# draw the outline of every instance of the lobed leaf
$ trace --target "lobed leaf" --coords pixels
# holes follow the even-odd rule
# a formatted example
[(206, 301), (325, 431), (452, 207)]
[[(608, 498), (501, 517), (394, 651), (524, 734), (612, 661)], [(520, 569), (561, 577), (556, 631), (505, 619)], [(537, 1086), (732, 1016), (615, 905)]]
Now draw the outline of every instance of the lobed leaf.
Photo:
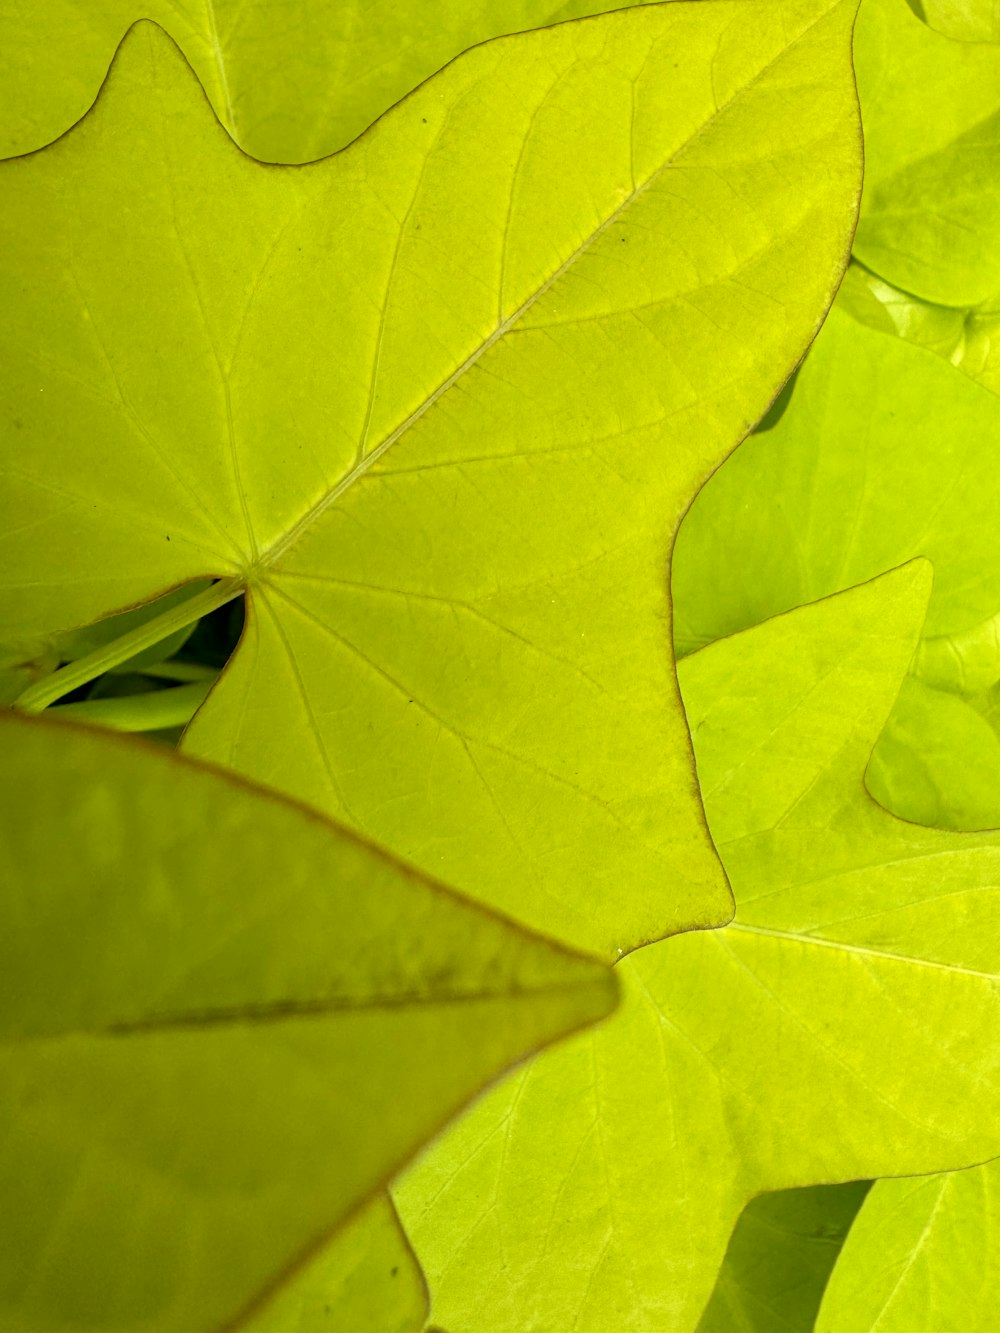
[(0, 967), (5, 1001), (0, 1022), (0, 1141), (0, 1327), (13, 1333), (55, 1333), (59, 1330), (214, 1330), (230, 1323), (354, 1213), (446, 1118), (500, 1071), (547, 1041), (606, 1014), (614, 1005), (614, 981), (604, 968), (471, 905), (306, 810), (171, 753), (99, 732), (0, 714), (4, 758), (0, 848)]
[(669, 646), (668, 559), (677, 523), (695, 489), (762, 413), (813, 334), (842, 271), (856, 208), (859, 146), (848, 50), (854, 10), (845, 0), (793, 0), (765, 7), (714, 0), (644, 7), (494, 42), (468, 53), (412, 95), (345, 153), (309, 167), (263, 169), (232, 146), (173, 45), (150, 24), (131, 31), (93, 113), (50, 149), (0, 166), (5, 198), (0, 295), (10, 313), (3, 336), (7, 561), (0, 598), (1, 622), (25, 637), (67, 617), (79, 624), (202, 576), (220, 577), (219, 598), (247, 590), (247, 626), (237, 655), (188, 730), (186, 747), (299, 797), (444, 880), (544, 930), (611, 957), (686, 926), (719, 924), (731, 911), (729, 891), (707, 836)]
[(867, 772), (872, 794), (905, 819), (954, 827), (988, 828), (1000, 825), (1000, 807), (993, 779), (1000, 752), (994, 697), (1000, 677), (1000, 572), (993, 536), (993, 519), (1000, 497), (993, 442), (1000, 425), (998, 399), (923, 349), (861, 326), (835, 308), (800, 373), (789, 407), (775, 428), (748, 441), (696, 499), (678, 537), (673, 568), (676, 643), (679, 653), (877, 574), (913, 556), (925, 555), (935, 563), (935, 586), (919, 651)]
[(28, 0), (9, 0), (0, 12), (0, 156), (13, 156), (40, 148), (66, 131), (91, 106), (122, 33), (138, 19), (152, 19), (169, 32), (191, 62), (220, 119), (247, 153), (264, 161), (302, 163), (328, 155), (353, 140), (392, 105), (468, 47), (500, 35), (614, 8), (610, 0), (429, 0), (406, 4), (393, 0), (297, 0), (292, 11), (261, 0), (197, 0), (183, 5), (161, 0), (47, 0), (43, 16)]
[(480, 1102), (415, 1163), (395, 1189), (396, 1201), (431, 1288), (433, 1318), (452, 1333), (481, 1328), (479, 1303), (489, 1291), (492, 1330), (610, 1329), (679, 1333), (696, 1327), (740, 1211), (758, 1192), (859, 1177), (960, 1167), (997, 1152), (997, 1061), (987, 1034), (1000, 1018), (998, 935), (1000, 836), (945, 833), (902, 825), (869, 799), (859, 779), (915, 645), (929, 587), (928, 566), (919, 561), (878, 580), (710, 646), (679, 665), (711, 825), (737, 896), (737, 919), (724, 929), (688, 933), (638, 951), (618, 965), (624, 1000), (613, 1021), (531, 1063)]

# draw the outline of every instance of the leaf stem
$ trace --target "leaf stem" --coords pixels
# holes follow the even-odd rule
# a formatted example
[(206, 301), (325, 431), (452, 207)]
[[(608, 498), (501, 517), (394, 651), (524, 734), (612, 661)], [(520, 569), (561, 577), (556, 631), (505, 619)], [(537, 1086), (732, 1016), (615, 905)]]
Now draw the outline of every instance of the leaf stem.
[(172, 634), (240, 596), (244, 590), (244, 582), (236, 577), (219, 581), (195, 596), (176, 605), (117, 639), (84, 656), (28, 687), (13, 703), (14, 708), (27, 713), (37, 713), (79, 686), (83, 685), (158, 643)]

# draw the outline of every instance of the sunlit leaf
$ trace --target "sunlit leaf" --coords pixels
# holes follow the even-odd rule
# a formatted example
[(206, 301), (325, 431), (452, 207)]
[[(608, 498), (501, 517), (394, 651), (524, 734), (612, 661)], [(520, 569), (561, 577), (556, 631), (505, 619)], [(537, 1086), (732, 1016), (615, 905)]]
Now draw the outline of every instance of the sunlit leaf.
[(995, 465), (1000, 416), (999, 400), (927, 351), (869, 329), (835, 308), (800, 372), (789, 407), (775, 429), (749, 440), (700, 493), (679, 533), (673, 569), (676, 644), (679, 654), (775, 614), (832, 593), (920, 554), (933, 560), (935, 579), (924, 639), (868, 773), (872, 793), (905, 819), (945, 826), (983, 828), (1000, 826), (1000, 798), (995, 781), (1000, 752), (994, 694), (1000, 678), (1000, 577), (994, 520), (1000, 506), (1000, 472)]
[(468, 47), (493, 37), (621, 6), (608, 0), (296, 0), (291, 7), (260, 0), (141, 0), (47, 0), (42, 9), (28, 0), (8, 0), (0, 10), (0, 157), (41, 148), (69, 128), (93, 103), (119, 40), (132, 22), (145, 18), (159, 22), (176, 40), (194, 67), (221, 120), (247, 152), (261, 160), (293, 163), (314, 160), (342, 147), (368, 127), (386, 109)]
[(930, 581), (927, 565), (919, 563), (711, 646), (679, 665), (710, 821), (737, 896), (737, 920), (721, 930), (688, 933), (638, 951), (617, 965), (625, 998), (612, 1021), (536, 1060), (477, 1105), (405, 1175), (395, 1196), (431, 1289), (432, 1317), (451, 1333), (480, 1329), (479, 1304), (489, 1292), (492, 1333), (573, 1328), (583, 1332), (681, 1333), (696, 1326), (742, 1206), (763, 1189), (968, 1165), (1000, 1149), (995, 1107), (1000, 1081), (991, 1033), (1000, 1019), (998, 934), (1000, 837), (921, 830), (895, 820), (866, 796), (860, 777), (916, 642)]
[(93, 113), (51, 149), (3, 164), (2, 306), (6, 552), (0, 621), (24, 636), (69, 615), (79, 624), (197, 577), (219, 576), (219, 599), (247, 590), (248, 623), (238, 653), (188, 732), (187, 747), (311, 802), (437, 877), (538, 927), (610, 957), (679, 928), (726, 920), (731, 901), (704, 824), (669, 647), (668, 558), (676, 526), (694, 490), (758, 418), (809, 341), (842, 270), (856, 204), (859, 148), (849, 54), (852, 5), (821, 0), (757, 6), (716, 1), (643, 7), (487, 44), (447, 67), (343, 154), (306, 168), (262, 168), (234, 148), (173, 45), (150, 24), (132, 31)]
[(862, 1329), (888, 1333), (993, 1333), (1000, 1304), (1000, 1163), (945, 1174), (876, 1182), (856, 1220), (831, 1277), (816, 1324), (816, 1333), (850, 1333)]
[(215, 1330), (233, 1319), (346, 1220), (473, 1092), (525, 1053), (607, 1012), (615, 1000), (610, 973), (462, 900), (304, 809), (172, 754), (103, 733), (8, 715), (0, 715), (3, 797), (0, 806), (0, 969), (3, 993), (0, 1051), (0, 1327), (13, 1333)]
[(926, 300), (953, 306), (970, 306), (1000, 296), (1000, 45), (956, 42), (934, 31), (916, 17), (905, 0), (863, 0), (854, 45), (865, 136), (865, 190), (854, 253), (868, 267), (893, 284)]
[(912, 10), (931, 27), (956, 40), (978, 42), (1000, 42), (1000, 6), (996, 0), (909, 0)]
[(977, 307), (942, 306), (923, 301), (895, 287), (855, 264), (851, 264), (838, 294), (838, 304), (860, 322), (884, 332), (890, 332), (936, 352), (971, 378), (1000, 396), (1000, 292)]

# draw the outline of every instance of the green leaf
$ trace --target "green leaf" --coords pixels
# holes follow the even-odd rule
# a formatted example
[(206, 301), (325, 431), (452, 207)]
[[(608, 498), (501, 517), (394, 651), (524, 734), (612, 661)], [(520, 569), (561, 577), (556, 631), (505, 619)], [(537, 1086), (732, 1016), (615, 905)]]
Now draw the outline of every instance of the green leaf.
[(0, 968), (4, 990), (0, 1055), (4, 1096), (0, 1113), (0, 1327), (13, 1333), (55, 1333), (59, 1330), (215, 1330), (229, 1322), (352, 1214), (469, 1097), (511, 1062), (614, 1007), (614, 981), (605, 969), (470, 905), (309, 811), (171, 753), (105, 733), (0, 714), (4, 763), (0, 826)]
[(51, 142), (85, 113), (97, 94), (118, 41), (130, 24), (145, 17), (161, 24), (179, 44), (200, 78), (220, 118), (246, 152), (265, 161), (300, 163), (328, 155), (355, 138), (384, 111), (467, 47), (503, 34), (614, 8), (609, 0), (413, 0), (295, 0), (294, 15), (264, 0), (198, 0), (182, 5), (167, 0), (47, 0), (43, 15), (26, 0), (9, 0), (0, 11), (0, 157), (25, 153)]
[(710, 1301), (698, 1325), (697, 1333), (812, 1333), (828, 1277), (871, 1182), (861, 1181), (780, 1191), (759, 1196), (746, 1206), (734, 1231)]
[(233, 148), (173, 45), (149, 24), (131, 32), (95, 111), (52, 149), (3, 164), (3, 395), (7, 405), (6, 561), (0, 621), (25, 634), (65, 614), (69, 586), (77, 622), (210, 573), (220, 600), (247, 589), (247, 626), (235, 658), (187, 733), (187, 747), (316, 805), (439, 878), (542, 929), (609, 957), (681, 928), (726, 920), (732, 901), (706, 831), (669, 646), (668, 559), (677, 523), (696, 488), (764, 411), (813, 334), (842, 271), (856, 205), (859, 148), (849, 53), (852, 5), (809, 0), (761, 6), (716, 2), (649, 6), (498, 41), (471, 51), (420, 89), (343, 154), (306, 168), (263, 169)]
[(1000, 300), (997, 295), (977, 307), (942, 306), (923, 301), (889, 284), (852, 262), (838, 293), (837, 304), (859, 322), (886, 333), (892, 333), (933, 351), (995, 394), (1000, 395)]
[(980, 1161), (1000, 1147), (995, 1108), (1000, 1082), (993, 1044), (983, 1039), (1000, 1019), (998, 935), (1000, 835), (965, 835), (918, 829), (895, 820), (868, 798), (859, 779), (915, 644), (930, 581), (927, 563), (918, 563), (709, 647), (679, 665), (711, 825), (737, 896), (737, 920), (721, 930), (690, 932), (633, 953), (618, 965), (624, 1001), (612, 1021), (534, 1061), (475, 1106), (416, 1162), (394, 1193), (431, 1290), (433, 1318), (452, 1333), (482, 1328), (482, 1302), (489, 1300), (491, 1333), (574, 1328), (580, 1332), (682, 1333), (697, 1326), (740, 1210), (759, 1191), (900, 1172), (935, 1171)]
[(855, 40), (855, 57), (865, 136), (865, 189), (854, 252), (856, 257), (885, 280), (928, 301), (954, 306), (972, 306), (1000, 295), (1000, 250), (995, 242), (1000, 228), (1000, 45), (957, 43), (921, 24), (904, 0), (863, 0)]
[(55, 715), (61, 720), (87, 722), (128, 732), (145, 732), (186, 726), (209, 692), (211, 682), (194, 682), (163, 689), (138, 689), (113, 696), (85, 700), (60, 706)]
[(423, 1279), (388, 1195), (381, 1194), (306, 1266), (301, 1276), (292, 1278), (263, 1311), (240, 1326), (248, 1333), (368, 1333), (422, 1333), (427, 1315), (427, 1294)]
[[(117, 639), (146, 624), (155, 617), (172, 608), (181, 606), (188, 600), (208, 587), (208, 583), (195, 583), (168, 593), (150, 604), (125, 611), (94, 624), (71, 630), (57, 637), (56, 646), (62, 661), (72, 662), (102, 649)], [(164, 638), (156, 645), (127, 660), (127, 670), (140, 670), (146, 666), (160, 662), (183, 646), (195, 626), (189, 625)]]
[(1000, 1223), (1000, 1163), (992, 1162), (976, 1168), (925, 1177), (877, 1181), (856, 1220), (831, 1277), (816, 1324), (816, 1333), (851, 1333), (859, 1329), (876, 1329), (881, 1333), (993, 1333), (1000, 1304), (1000, 1270), (996, 1240)]
[(912, 10), (932, 28), (956, 40), (975, 42), (1000, 42), (1000, 6), (996, 0), (909, 0)]
[[(188, 587), (170, 592), (150, 604), (122, 612), (93, 624), (52, 635), (38, 633), (19, 642), (0, 638), (0, 706), (7, 706), (30, 688), (48, 679), (62, 662), (71, 662), (100, 651), (119, 637), (137, 629), (172, 607), (178, 606), (210, 585), (203, 583), (196, 583)], [(129, 670), (155, 666), (184, 645), (195, 626), (188, 625), (125, 661), (125, 668)]]
[(993, 530), (1000, 494), (994, 442), (1000, 429), (999, 400), (926, 351), (859, 325), (835, 308), (801, 371), (788, 409), (773, 431), (751, 438), (699, 494), (678, 536), (673, 567), (676, 648), (680, 654), (768, 617), (857, 583), (916, 555), (932, 560), (936, 579), (923, 641), (867, 775), (871, 792), (904, 819), (955, 827), (1000, 826), (1000, 797), (994, 780), (1000, 745), (993, 696), (1000, 674), (1000, 569)]

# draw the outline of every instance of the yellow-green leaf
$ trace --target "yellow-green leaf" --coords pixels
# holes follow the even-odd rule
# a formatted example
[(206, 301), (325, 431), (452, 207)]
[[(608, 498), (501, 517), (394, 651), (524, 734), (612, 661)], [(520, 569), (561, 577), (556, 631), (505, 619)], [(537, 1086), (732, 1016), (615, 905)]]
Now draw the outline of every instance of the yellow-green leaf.
[(187, 747), (309, 801), (440, 878), (540, 928), (610, 957), (682, 927), (725, 921), (731, 900), (705, 829), (669, 647), (668, 559), (676, 526), (695, 489), (757, 419), (815, 332), (844, 264), (857, 198), (859, 144), (849, 58), (852, 6), (844, 0), (791, 0), (768, 6), (717, 0), (643, 7), (485, 44), (446, 68), (341, 155), (305, 168), (261, 168), (234, 148), (175, 48), (150, 24), (132, 31), (95, 111), (51, 149), (0, 165), (4, 195), (2, 273), (7, 548), (0, 621), (25, 634), (71, 611), (78, 624), (197, 576), (219, 576), (219, 598), (247, 590), (248, 625), (235, 658), (187, 733)]
[(302, 1333), (422, 1333), (428, 1310), (426, 1286), (388, 1195), (380, 1194), (312, 1258), (307, 1259), (300, 1274), (293, 1275), (275, 1297), (239, 1327), (245, 1333)]
[(614, 982), (607, 970), (463, 901), (307, 810), (164, 750), (105, 733), (0, 714), (3, 798), (0, 804), (0, 963), (4, 1000), (0, 1025), (0, 1328), (15, 1333), (215, 1330), (229, 1324), (347, 1219), (465, 1101), (503, 1068), (552, 1039), (607, 1013), (614, 1003)]
[(859, 16), (854, 51), (865, 136), (865, 190), (854, 251), (858, 259), (887, 281), (928, 301), (956, 307), (977, 305), (1000, 295), (1000, 249), (995, 241), (1000, 230), (1000, 44), (955, 42), (922, 24), (904, 0), (864, 0)]
[(850, 1227), (872, 1182), (865, 1181), (808, 1187), (765, 1193), (752, 1200), (744, 1209), (732, 1235), (709, 1302), (697, 1326), (698, 1333), (812, 1333), (826, 1285)]
[(761, 1190), (968, 1165), (1000, 1150), (995, 1108), (1000, 1082), (994, 1044), (985, 1038), (1000, 1020), (1000, 956), (995, 925), (1000, 911), (1000, 834), (956, 834), (914, 828), (887, 815), (863, 790), (864, 767), (914, 648), (929, 589), (929, 567), (922, 561), (713, 645), (681, 663), (680, 672), (711, 824), (736, 893), (737, 919), (724, 929), (687, 933), (638, 951), (618, 965), (624, 1001), (612, 1021), (535, 1060), (480, 1102), (421, 1157), (396, 1188), (397, 1205), (431, 1287), (432, 1318), (452, 1333), (479, 1331), (487, 1300), (491, 1333), (547, 1333), (553, 1329), (682, 1333), (696, 1327), (743, 1205)]
[(816, 1323), (816, 1333), (850, 1333), (862, 1329), (888, 1333), (993, 1333), (1000, 1304), (1000, 1162), (994, 1161), (974, 1168), (912, 1179), (889, 1179), (876, 1182), (853, 1226), (830, 1279)]
[(301, 163), (333, 153), (361, 133), (386, 109), (468, 47), (496, 36), (615, 8), (609, 0), (349, 0), (296, 0), (288, 6), (262, 0), (143, 0), (47, 0), (42, 10), (30, 0), (8, 0), (0, 10), (0, 157), (22, 154), (50, 143), (84, 114), (95, 98), (119, 40), (131, 23), (144, 18), (159, 22), (179, 44), (201, 80), (219, 117), (246, 152), (265, 161)]

